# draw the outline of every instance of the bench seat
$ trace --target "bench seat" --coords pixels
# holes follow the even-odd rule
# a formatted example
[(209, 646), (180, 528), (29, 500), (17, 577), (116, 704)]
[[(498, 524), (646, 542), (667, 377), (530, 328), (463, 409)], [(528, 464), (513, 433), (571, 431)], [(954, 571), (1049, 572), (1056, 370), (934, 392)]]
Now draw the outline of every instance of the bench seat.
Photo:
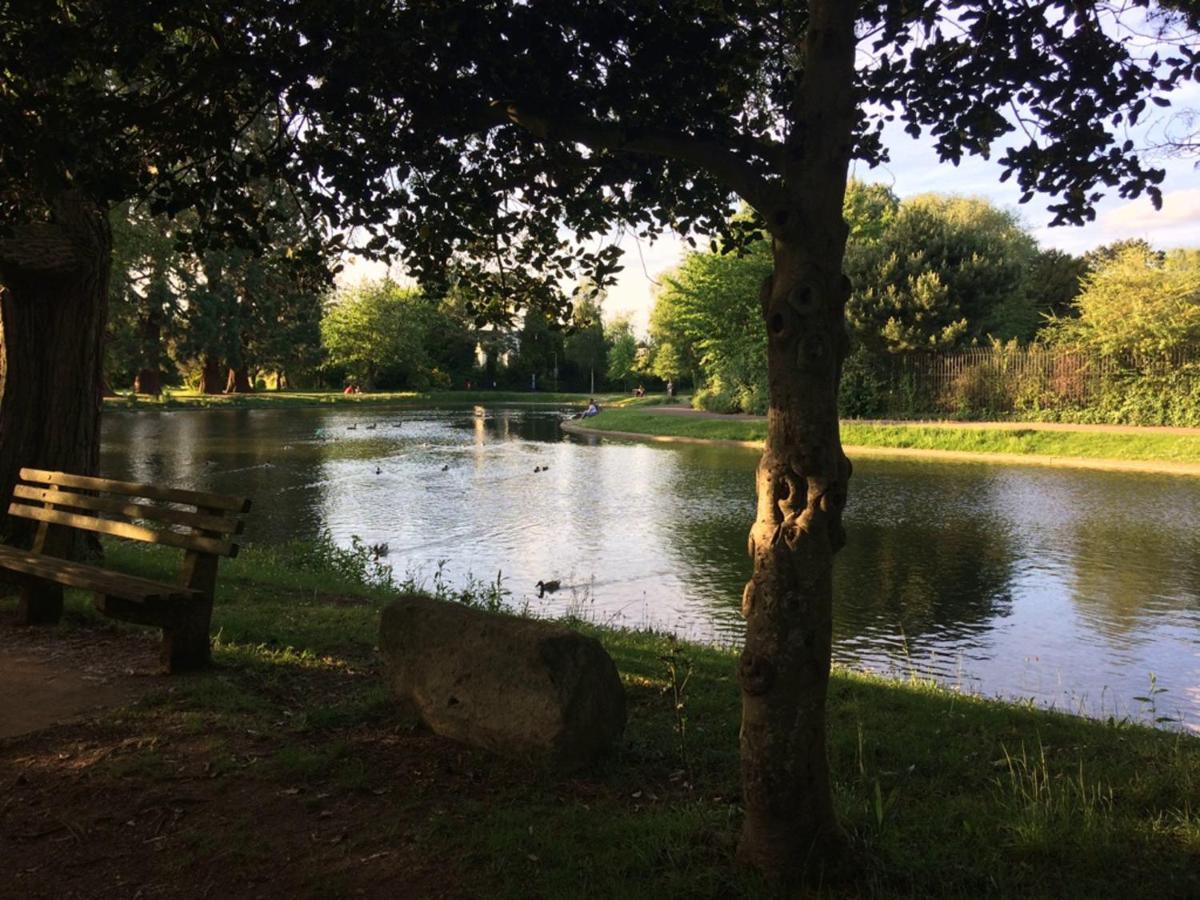
[(99, 594), (117, 597), (133, 602), (148, 604), (201, 600), (204, 593), (175, 584), (164, 583), (125, 574), (86, 564), (43, 555), (0, 544), (0, 568), (72, 588), (92, 591)]
[[(11, 573), (20, 586), (18, 624), (50, 624), (62, 618), (64, 587), (92, 591), (96, 608), (107, 617), (162, 628), (161, 660), (168, 673), (204, 668), (211, 660), (210, 626), (219, 558), (236, 556), (238, 546), (230, 539), (242, 532), (242, 517), (252, 506), (247, 498), (31, 468), (21, 468), (8, 509), (9, 518), (36, 523), (31, 549), (0, 545), (0, 571)], [(177, 584), (138, 577), (69, 559), (83, 532), (176, 548), (184, 552)]]

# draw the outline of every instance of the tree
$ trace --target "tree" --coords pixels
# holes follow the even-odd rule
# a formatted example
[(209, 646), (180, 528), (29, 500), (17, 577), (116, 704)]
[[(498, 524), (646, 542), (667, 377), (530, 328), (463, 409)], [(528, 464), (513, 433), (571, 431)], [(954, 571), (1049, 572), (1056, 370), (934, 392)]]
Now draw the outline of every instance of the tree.
[[(257, 210), (241, 189), (248, 169), (230, 164), (231, 144), (251, 117), (275, 105), (271, 71), (258, 65), (272, 56), (270, 34), (247, 29), (246, 23), (263, 21), (268, 0), (228, 0), (182, 4), (130, 4), (120, 0), (28, 0), (0, 5), (0, 59), (4, 59), (0, 105), (0, 326), (3, 330), (3, 384), (0, 405), (0, 496), (9, 497), (20, 466), (33, 466), (92, 474), (98, 465), (100, 404), (112, 244), (107, 212), (117, 203), (140, 198), (154, 214), (198, 208), (206, 235), (227, 234), (252, 242)], [(260, 168), (281, 162), (275, 151), (252, 162)]]
[(608, 349), (602, 318), (604, 293), (585, 283), (574, 291), (571, 328), (564, 340), (564, 357), (575, 371), (574, 387), (594, 391), (596, 370), (604, 374), (608, 367), (607, 357)]
[(251, 310), (245, 295), (246, 286), (257, 264), (248, 251), (237, 249), (212, 249), (193, 259), (184, 280), (182, 324), (176, 347), (179, 359), (197, 361), (200, 373), (198, 388), (202, 394), (223, 393), (229, 385), (229, 374), (241, 367), (242, 333)]
[(1029, 291), (1033, 307), (1044, 323), (1046, 318), (1069, 315), (1072, 303), (1080, 290), (1080, 281), (1089, 269), (1084, 259), (1056, 249), (1041, 250), (1035, 257), (1029, 279)]
[(638, 358), (638, 346), (629, 317), (617, 317), (609, 323), (606, 336), (608, 361), (607, 374), (609, 379), (620, 383), (623, 390), (628, 390), (636, 369)]
[(651, 333), (660, 344), (686, 349), (682, 352), (694, 358), (698, 369), (704, 373), (705, 385), (696, 391), (696, 401), (705, 408), (722, 411), (764, 412), (766, 401), (766, 354), (760, 320), (758, 289), (773, 268), (769, 246), (762, 240), (747, 247), (743, 255), (690, 252), (678, 268), (663, 277), (664, 286), (659, 292), (651, 322)]
[(1029, 292), (1029, 273), (1037, 253), (1036, 244), (1011, 215), (982, 200), (929, 193), (903, 201), (888, 226), (878, 229), (874, 241), (849, 241), (845, 268), (854, 286), (846, 313), (857, 338), (875, 353), (953, 348), (973, 339), (1030, 337), (1038, 324)]
[(554, 313), (539, 306), (532, 306), (525, 310), (518, 337), (517, 351), (509, 369), (510, 374), (516, 378), (520, 387), (536, 386), (544, 389), (553, 376), (558, 360), (565, 359), (564, 337), (561, 325)]
[(1116, 356), (1162, 357), (1175, 351), (1200, 348), (1200, 250), (1174, 250), (1162, 255), (1148, 248), (1128, 246), (1114, 258), (1085, 277), (1082, 290), (1074, 302), (1074, 317), (1053, 319), (1044, 331), (1050, 343)]
[[(1057, 224), (1085, 221), (1103, 188), (1159, 200), (1160, 171), (1145, 167), (1114, 132), (1171, 87), (1195, 75), (1200, 54), (1181, 36), (1171, 54), (1139, 59), (1121, 38), (1122, 5), (1067, 0), (864, 2), (850, 0), (555, 3), (505, 0), (482, 5), (437, 1), (372, 8), (327, 2), (309, 6), (286, 55), (287, 65), (305, 70), (286, 100), (306, 113), (304, 159), (319, 161), (328, 207), (363, 223), (383, 244), (393, 243), (418, 279), (436, 284), (450, 273), (482, 295), (536, 303), (567, 302), (558, 285), (581, 270), (605, 286), (618, 266), (618, 254), (592, 240), (619, 222), (647, 237), (667, 229), (714, 234), (731, 251), (768, 232), (773, 271), (758, 293), (766, 333), (770, 403), (767, 440), (757, 475), (758, 513), (748, 541), (755, 571), (742, 596), (748, 631), (737, 672), (743, 699), (741, 743), (745, 816), (738, 856), (774, 875), (792, 872), (845, 842), (834, 814), (825, 749), (825, 706), (830, 652), (832, 562), (845, 539), (841, 520), (851, 468), (838, 439), (837, 398), (840, 369), (849, 344), (843, 314), (852, 288), (842, 269), (846, 239), (843, 202), (850, 159), (881, 160), (883, 121), (899, 116), (916, 135), (929, 128), (943, 160), (998, 151), (1003, 178), (1014, 177), (1025, 199), (1045, 191)], [(734, 194), (757, 211), (753, 226), (731, 218)]]
[(378, 281), (367, 281), (335, 293), (330, 299), (321, 326), (322, 342), (331, 365), (343, 369), (352, 381), (368, 388), (427, 387), (430, 369), (428, 334), (435, 310), (416, 288), (402, 286), (389, 278)]
[(146, 209), (133, 204), (121, 204), (113, 210), (110, 219), (113, 235), (113, 262), (110, 292), (110, 307), (105, 355), (105, 376), (107, 384), (129, 387), (140, 393), (157, 394), (161, 392), (164, 372), (171, 365), (166, 353), (166, 338), (178, 310), (178, 273), (180, 262), (170, 224), (164, 218), (149, 215)]
[(1127, 252), (1132, 251), (1144, 257), (1157, 256), (1161, 262), (1163, 256), (1162, 252), (1154, 249), (1144, 238), (1126, 238), (1102, 245), (1086, 252), (1082, 258), (1086, 273), (1098, 270), (1119, 258)]
[(884, 184), (863, 182), (852, 178), (847, 185), (844, 203), (844, 216), (849, 230), (848, 239), (851, 244), (868, 245), (878, 242), (893, 224), (900, 208), (900, 201), (893, 191)]

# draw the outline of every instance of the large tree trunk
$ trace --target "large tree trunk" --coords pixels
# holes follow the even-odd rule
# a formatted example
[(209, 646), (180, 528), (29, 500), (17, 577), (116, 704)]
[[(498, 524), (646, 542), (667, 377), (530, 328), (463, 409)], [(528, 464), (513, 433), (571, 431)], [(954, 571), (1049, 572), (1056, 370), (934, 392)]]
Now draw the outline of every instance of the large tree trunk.
[(222, 392), (224, 385), (221, 378), (221, 366), (218, 358), (212, 354), (206, 354), (204, 358), (199, 389), (202, 394), (217, 394)]
[[(100, 414), (103, 385), (102, 364), (112, 246), (107, 216), (92, 200), (70, 191), (56, 199), (49, 221), (16, 228), (11, 237), (0, 242), (0, 325), (3, 331), (3, 382), (0, 403), (0, 496), (6, 508), (20, 469), (25, 466), (95, 475), (98, 463)], [(20, 539), (27, 530), (16, 520), (6, 520), (3, 529), (7, 537)]]
[(243, 366), (237, 368), (229, 367), (225, 390), (226, 393), (248, 393), (253, 392), (253, 386), (250, 381), (249, 372), (248, 368)]
[(757, 473), (758, 513), (748, 541), (755, 571), (742, 596), (748, 632), (738, 670), (743, 699), (741, 749), (745, 818), (738, 853), (740, 860), (778, 878), (820, 870), (846, 841), (834, 814), (826, 748), (825, 713), (832, 635), (832, 563), (845, 538), (841, 520), (851, 468), (840, 445), (836, 400), (841, 367), (848, 346), (843, 314), (850, 286), (841, 270), (847, 230), (842, 214), (853, 122), (854, 2), (813, 1), (804, 51), (806, 73), (796, 99), (783, 204), (765, 212), (773, 232), (774, 273), (764, 285), (761, 298), (768, 339), (769, 407), (767, 440)]
[(135, 392), (159, 396), (162, 391), (162, 310), (155, 303), (141, 318), (139, 324), (140, 347), (142, 364), (135, 378), (134, 388)]

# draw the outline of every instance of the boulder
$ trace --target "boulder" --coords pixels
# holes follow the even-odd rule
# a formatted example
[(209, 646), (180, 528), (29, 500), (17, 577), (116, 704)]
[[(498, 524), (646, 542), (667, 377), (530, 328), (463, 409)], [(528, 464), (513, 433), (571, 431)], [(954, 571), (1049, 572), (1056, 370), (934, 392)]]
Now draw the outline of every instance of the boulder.
[(590, 766), (619, 740), (626, 722), (625, 694), (614, 663), (598, 641), (556, 624), (492, 613), (412, 594), (388, 605), (381, 616), (380, 645), (392, 690), (433, 732), (511, 757), (546, 764), (565, 772)]

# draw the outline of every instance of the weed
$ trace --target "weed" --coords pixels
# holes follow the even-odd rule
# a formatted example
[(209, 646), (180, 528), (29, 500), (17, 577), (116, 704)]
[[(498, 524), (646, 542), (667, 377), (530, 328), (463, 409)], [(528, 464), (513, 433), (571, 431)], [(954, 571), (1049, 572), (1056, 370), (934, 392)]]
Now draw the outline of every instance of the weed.
[(1149, 687), (1147, 695), (1133, 697), (1135, 701), (1143, 704), (1147, 711), (1149, 720), (1155, 724), (1172, 723), (1177, 720), (1173, 717), (1158, 714), (1158, 696), (1169, 690), (1158, 685), (1156, 673), (1149, 672)]
[(668, 653), (659, 658), (664, 664), (669, 684), (662, 690), (671, 696), (677, 751), (681, 767), (688, 775), (688, 780), (692, 781), (692, 769), (688, 749), (687, 718), (687, 689), (693, 673), (692, 661), (684, 655), (678, 643), (672, 637)]

